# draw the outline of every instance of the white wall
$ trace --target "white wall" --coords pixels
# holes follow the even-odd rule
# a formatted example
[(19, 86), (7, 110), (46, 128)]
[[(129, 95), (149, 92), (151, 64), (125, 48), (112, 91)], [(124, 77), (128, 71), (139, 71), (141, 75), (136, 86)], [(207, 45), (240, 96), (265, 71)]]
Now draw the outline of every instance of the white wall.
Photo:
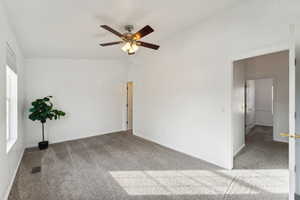
[(254, 0), (250, 1), (242, 1), (234, 7), (216, 15), (208, 20), (200, 22), (186, 29), (165, 41), (161, 42), (161, 48), (158, 52), (148, 51), (142, 51), (133, 59), (130, 77), (135, 83), (134, 100), (134, 133), (159, 143), (224, 167), (232, 168), (231, 110), (232, 66), (232, 61), (261, 50), (287, 46), (288, 34), (288, 26), (285, 22), (285, 14), (282, 10), (282, 1), (265, 0), (267, 1)]
[[(255, 108), (255, 123), (256, 125), (269, 126), (273, 126), (273, 122), (272, 103), (273, 105), (272, 92), (273, 80), (271, 79), (258, 79), (256, 80), (255, 81), (255, 103), (256, 101)], [(286, 68), (289, 66), (283, 66)], [(288, 102), (287, 105), (288, 107)]]
[[(52, 142), (58, 142), (118, 131), (125, 130), (126, 92), (127, 69), (123, 62), (106, 60), (75, 60), (53, 59), (35, 59), (26, 61), (27, 73), (26, 72), (27, 80), (26, 88), (27, 98), (26, 109), (28, 110), (31, 102), (36, 99), (49, 95), (54, 96), (54, 100), (56, 107), (66, 112), (66, 116), (58, 121), (51, 121), (47, 122), (45, 130), (48, 139)], [(36, 146), (41, 139), (41, 126), (39, 122), (33, 122), (27, 119), (26, 122), (26, 142), (27, 146)]]
[[(287, 138), (281, 137), (279, 133), (288, 132), (289, 128), (289, 73), (288, 69), (289, 59), (289, 51), (283, 51), (281, 52), (259, 56), (251, 58), (245, 60), (246, 64), (246, 79), (267, 79), (265, 78), (273, 79), (274, 91), (274, 109), (273, 117), (274, 125), (273, 123), (274, 132), (273, 137), (275, 141), (287, 142)], [(269, 100), (265, 99), (256, 100), (256, 124), (262, 124), (267, 123), (264, 125), (271, 124), (272, 118), (271, 109), (272, 111), (271, 104), (267, 102), (270, 101), (271, 96), (270, 89), (265, 89), (269, 91)], [(261, 91), (260, 94), (256, 94), (256, 98), (263, 97), (267, 95), (266, 91)], [(257, 92), (266, 87), (263, 86), (259, 86), (259, 81), (256, 81), (256, 88)], [(269, 87), (271, 87), (271, 80), (269, 80)]]
[[(171, 38), (167, 41), (161, 43), (162, 47), (159, 52), (146, 55), (139, 54), (132, 63), (131, 80), (135, 81), (134, 112), (134, 130), (136, 134), (219, 165), (225, 167), (230, 167), (231, 125), (231, 114), (232, 60), (260, 49), (267, 49), (277, 45), (285, 44), (288, 37), (288, 30), (282, 10), (281, 1), (265, 0), (267, 1), (254, 0), (243, 2), (238, 6), (216, 16), (205, 22), (198, 24)], [(84, 87), (76, 84), (83, 74), (86, 80), (88, 75), (95, 81), (107, 76), (96, 74), (100, 77), (97, 79), (93, 73), (85, 74), (86, 70), (73, 69), (72, 66), (93, 66), (91, 71), (98, 72), (94, 64), (90, 65), (89, 61), (36, 60), (26, 62), (29, 68), (35, 68), (38, 72), (31, 72), (35, 78), (28, 80), (29, 86), (31, 81), (43, 82), (41, 89), (32, 90), (35, 86), (31, 85), (27, 104), (34, 98), (50, 94), (42, 89), (48, 89), (50, 76), (58, 76), (60, 84), (54, 83), (55, 86), (51, 89), (59, 107), (69, 112), (74, 110), (74, 104), (81, 105), (87, 103), (89, 112), (95, 101), (103, 103), (100, 96), (93, 96), (88, 89), (93, 88), (93, 83), (89, 86), (83, 81)], [(22, 151), (22, 137), (19, 137), (19, 141), (10, 154), (6, 156), (4, 144), (0, 143), (0, 197), (2, 199)], [(82, 136), (80, 131), (72, 132), (57, 131), (56, 127), (68, 130), (73, 127), (64, 124), (74, 125), (73, 114), (65, 118), (63, 122), (50, 123), (47, 127), (53, 139), (57, 141)], [(2, 46), (5, 40), (10, 40), (16, 48), (16, 44), (12, 34), (7, 26), (1, 5), (0, 6), (0, 24), (1, 30), (0, 39)], [(40, 128), (27, 120), (28, 145), (35, 145), (40, 137)], [(66, 72), (65, 66), (75, 71), (75, 78), (64, 80), (61, 72)], [(94, 97), (91, 104), (74, 90), (78, 85), (80, 92)], [(5, 141), (4, 113), (0, 119), (1, 125), (1, 141)], [(80, 122), (87, 122), (91, 124), (84, 110), (80, 109), (79, 113), (81, 117)], [(100, 129), (94, 122), (90, 132), (112, 128), (114, 125), (102, 127), (102, 123)], [(2, 98), (1, 107), (4, 111), (4, 84), (0, 84), (1, 90), (0, 94)], [(0, 51), (0, 61), (3, 68), (4, 58), (3, 47)], [(64, 94), (71, 93), (83, 101), (75, 100)], [(72, 85), (72, 91), (64, 90), (61, 85)], [(44, 74), (45, 70), (38, 63), (42, 64), (50, 74)], [(21, 67), (21, 56), (18, 52), (19, 62)], [(0, 73), (3, 81), (4, 74), (2, 69)], [(98, 116), (101, 124), (103, 117)], [(43, 76), (45, 80), (39, 78), (38, 76)], [(78, 122), (78, 114), (75, 121)], [(118, 128), (123, 127), (119, 123)], [(29, 66), (32, 61), (33, 67)], [(65, 96), (71, 99), (66, 100)], [(22, 105), (22, 98), (19, 103)], [(103, 111), (102, 109), (94, 108)]]
[(247, 109), (246, 114), (246, 133), (247, 135), (250, 131), (255, 125), (255, 80), (248, 80), (246, 81), (247, 85), (246, 98), (247, 99), (246, 102), (247, 105), (246, 106)]
[[(23, 128), (24, 116), (24, 85), (24, 78), (23, 57), (13, 32), (9, 25), (5, 10), (2, 5), (2, 1), (0, 1), (0, 83), (0, 108), (1, 112), (0, 119), (0, 200), (5, 200), (6, 199), (20, 160), (24, 150), (23, 140), (24, 140)], [(9, 153), (6, 153), (6, 104), (5, 106), (6, 100), (6, 80), (5, 76), (6, 72), (5, 68), (6, 66), (6, 42), (8, 42), (13, 49), (16, 55), (17, 59), (18, 81), (18, 122), (18, 139), (16, 143), (12, 148)]]

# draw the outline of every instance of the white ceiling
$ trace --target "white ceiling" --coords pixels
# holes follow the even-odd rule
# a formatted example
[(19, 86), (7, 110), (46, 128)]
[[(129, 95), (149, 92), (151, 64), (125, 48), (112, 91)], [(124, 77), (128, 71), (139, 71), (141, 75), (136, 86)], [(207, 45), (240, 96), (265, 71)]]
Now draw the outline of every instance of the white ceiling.
[[(127, 55), (121, 51), (119, 46), (109, 47), (104, 48), (97, 45), (101, 42), (109, 42), (118, 40), (118, 38), (102, 29), (98, 28), (100, 24), (106, 24), (122, 32), (124, 24), (133, 24), (137, 30), (146, 25), (151, 25), (156, 31), (143, 39), (146, 41), (159, 44), (163, 39), (172, 36), (172, 34), (215, 14), (221, 10), (232, 5), (237, 0), (22, 0), (4, 0), (9, 14), (10, 21), (14, 28), (24, 53), (27, 58), (39, 58), (46, 57), (86, 59), (113, 58), (121, 58)], [(152, 51), (144, 48), (141, 51)]]

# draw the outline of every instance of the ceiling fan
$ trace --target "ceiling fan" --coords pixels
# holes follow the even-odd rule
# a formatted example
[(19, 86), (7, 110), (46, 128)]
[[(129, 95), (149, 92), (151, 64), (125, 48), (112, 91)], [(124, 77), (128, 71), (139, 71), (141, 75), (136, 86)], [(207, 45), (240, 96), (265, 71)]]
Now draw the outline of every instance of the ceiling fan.
[(138, 50), (140, 46), (156, 50), (158, 50), (160, 46), (146, 42), (138, 41), (142, 38), (153, 32), (154, 30), (148, 25), (143, 28), (137, 32), (136, 33), (132, 33), (133, 27), (134, 29), (133, 25), (126, 25), (125, 27), (126, 33), (122, 34), (110, 27), (106, 25), (101, 25), (100, 27), (112, 33), (122, 39), (123, 40), (119, 41), (106, 43), (99, 44), (103, 47), (120, 44), (124, 44), (123, 48), (121, 49), (130, 55), (133, 55)]

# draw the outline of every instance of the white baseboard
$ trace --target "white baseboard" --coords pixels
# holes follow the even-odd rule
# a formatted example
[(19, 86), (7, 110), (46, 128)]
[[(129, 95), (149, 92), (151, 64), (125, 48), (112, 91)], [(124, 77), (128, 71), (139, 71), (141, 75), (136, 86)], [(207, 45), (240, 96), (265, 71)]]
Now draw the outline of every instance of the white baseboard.
[(251, 129), (257, 124), (254, 123), (250, 123), (252, 124), (248, 124), (246, 128), (246, 135), (250, 133)]
[(255, 122), (255, 125), (260, 126), (266, 126), (273, 127), (273, 124), (271, 123)]
[(245, 144), (244, 144), (238, 149), (237, 150), (234, 154), (235, 157), (245, 146)]
[(10, 193), (15, 180), (17, 173), (21, 163), (25, 150), (24, 148), (19, 159), (18, 164), (15, 170), (12, 178), (8, 188), (5, 197), (4, 195), (4, 200), (8, 200), (9, 195)]
[[(117, 130), (104, 131), (101, 133), (93, 133), (89, 135), (74, 137), (67, 138), (61, 139), (47, 139), (49, 140), (49, 144), (53, 144), (65, 142), (77, 140), (82, 139), (89, 138), (102, 135), (114, 133), (122, 132), (126, 130), (122, 129), (119, 129)], [(40, 141), (34, 141), (36, 142), (32, 142), (26, 143), (25, 149), (26, 148), (33, 148), (38, 146), (38, 142)]]
[(289, 143), (289, 140), (285, 138), (273, 137), (273, 141), (278, 142), (285, 143)]
[(200, 157), (197, 155), (193, 154), (189, 152), (186, 152), (171, 145), (165, 143), (161, 143), (152, 138), (146, 136), (141, 134), (138, 132), (133, 130), (133, 135), (142, 139), (145, 140), (149, 141), (156, 144), (172, 150), (186, 155), (189, 156), (196, 158), (209, 163), (214, 165), (225, 169), (229, 169), (228, 167), (224, 165), (214, 161), (206, 159), (207, 158)]

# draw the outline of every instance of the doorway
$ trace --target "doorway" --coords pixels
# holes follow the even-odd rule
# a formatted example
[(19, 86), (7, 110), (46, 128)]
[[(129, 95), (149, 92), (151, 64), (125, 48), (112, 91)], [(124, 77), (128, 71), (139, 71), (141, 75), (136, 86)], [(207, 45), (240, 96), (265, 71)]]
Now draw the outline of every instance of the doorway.
[(247, 140), (247, 136), (251, 136), (255, 131), (254, 130), (259, 127), (270, 130), (268, 132), (269, 141), (275, 138), (273, 129), (274, 121), (273, 115), (274, 107), (273, 109), (274, 101), (274, 92), (273, 79), (267, 78), (262, 79), (250, 80), (245, 80), (245, 134)]
[(131, 132), (132, 134), (133, 124), (133, 82), (127, 82), (127, 105), (126, 103), (127, 107), (127, 122), (126, 120), (127, 127), (127, 131)]
[[(263, 196), (265, 195), (274, 199), (289, 199), (289, 146), (288, 139), (281, 136), (281, 133), (289, 132), (289, 49), (284, 51), (274, 52), (267, 54), (259, 55), (235, 61), (233, 65), (232, 115), (233, 141), (233, 170), (241, 170), (245, 173), (241, 179), (246, 183), (251, 183), (255, 188), (255, 192)], [(278, 188), (281, 188), (279, 192)]]

